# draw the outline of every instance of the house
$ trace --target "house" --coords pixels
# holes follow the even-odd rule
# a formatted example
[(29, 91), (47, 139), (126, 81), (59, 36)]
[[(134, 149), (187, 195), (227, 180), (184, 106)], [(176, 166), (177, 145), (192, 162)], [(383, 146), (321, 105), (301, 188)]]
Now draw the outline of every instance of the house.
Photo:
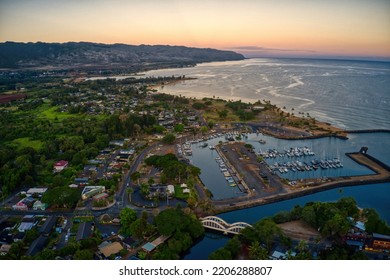
[(37, 254), (39, 252), (43, 250), (46, 245), (46, 240), (47, 242), (48, 237), (47, 237), (40, 235), (37, 239), (33, 241), (26, 253), (27, 256), (33, 256)]
[(167, 194), (171, 196), (175, 194), (175, 190), (173, 185), (168, 185), (166, 189)]
[(129, 149), (125, 150), (123, 149), (121, 150), (120, 150), (118, 155), (117, 158), (118, 161), (123, 161), (127, 162), (132, 157), (135, 152), (135, 150), (133, 149)]
[(88, 184), (89, 178), (85, 177), (80, 177), (82, 178), (75, 178), (74, 183), (80, 186), (84, 186)]
[(378, 250), (390, 250), (390, 236), (376, 233), (373, 233), (372, 238), (372, 248)]
[(65, 169), (68, 165), (69, 164), (68, 161), (62, 160), (59, 161), (54, 164), (54, 171), (56, 172), (60, 172)]
[(107, 241), (104, 242), (98, 246), (99, 252), (105, 256), (107, 258), (114, 254), (116, 254), (120, 252), (123, 248), (123, 247), (120, 243), (116, 241), (111, 243)]
[(31, 197), (26, 197), (24, 198), (14, 205), (12, 206), (13, 210), (20, 211), (27, 211), (30, 206), (31, 208), (34, 202), (34, 199)]
[(28, 209), (28, 207), (26, 203), (24, 203), (24, 200), (22, 200), (20, 201), (14, 205), (12, 207), (13, 210), (20, 211), (27, 211)]
[(38, 195), (40, 197), (46, 192), (48, 188), (30, 188), (26, 193), (27, 197), (28, 196)]
[(40, 233), (45, 236), (48, 236), (52, 230), (57, 221), (57, 217), (53, 216), (49, 216), (51, 217), (48, 217), (43, 225), (40, 229)]
[(188, 188), (187, 184), (183, 183), (180, 185), (182, 189)]
[(84, 223), (80, 223), (76, 236), (76, 241), (79, 241), (91, 237), (92, 233), (93, 226), (91, 222), (82, 222)]
[(114, 146), (118, 146), (123, 147), (125, 142), (124, 140), (113, 140), (109, 142), (109, 145)]
[(95, 195), (101, 193), (105, 191), (105, 187), (103, 186), (85, 186), (83, 190), (81, 196), (83, 200), (90, 198)]
[(153, 251), (156, 247), (155, 245), (149, 242), (147, 243), (146, 244), (142, 246), (142, 250), (143, 250), (147, 253), (149, 253)]
[(42, 203), (42, 202), (38, 200), (34, 202), (33, 206), (33, 210), (47, 210), (45, 209), (49, 206), (45, 203)]
[(357, 221), (354, 225), (354, 226), (357, 230), (364, 231), (366, 230), (365, 223), (361, 221)]
[(3, 244), (2, 246), (1, 244), (0, 251), (0, 255), (4, 256), (5, 255), (8, 253), (11, 247), (11, 245), (7, 244)]
[(183, 194), (189, 194), (190, 192), (191, 191), (187, 188), (183, 189), (182, 193), (183, 191)]

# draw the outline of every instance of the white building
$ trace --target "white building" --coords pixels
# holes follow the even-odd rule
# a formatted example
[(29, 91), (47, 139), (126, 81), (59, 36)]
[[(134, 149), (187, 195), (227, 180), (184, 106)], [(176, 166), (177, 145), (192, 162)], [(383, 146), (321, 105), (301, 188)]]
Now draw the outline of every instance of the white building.
[(174, 195), (175, 194), (175, 190), (173, 185), (168, 185), (166, 190), (168, 195)]

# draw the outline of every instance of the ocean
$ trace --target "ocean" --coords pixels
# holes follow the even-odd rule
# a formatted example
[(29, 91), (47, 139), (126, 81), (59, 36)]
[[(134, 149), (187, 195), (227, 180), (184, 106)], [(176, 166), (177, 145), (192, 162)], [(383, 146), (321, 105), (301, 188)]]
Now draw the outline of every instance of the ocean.
[[(347, 130), (378, 129), (390, 129), (390, 63), (384, 62), (335, 60), (257, 58), (240, 61), (205, 63), (189, 68), (155, 70), (146, 72), (146, 76), (163, 76), (182, 75), (195, 78), (171, 85), (166, 85), (157, 89), (162, 92), (196, 98), (210, 97), (249, 102), (268, 100), (288, 112), (301, 112), (308, 113), (317, 119)], [(370, 170), (350, 161), (345, 157), (345, 153), (358, 151), (362, 146), (370, 147), (367, 152), (390, 166), (390, 132), (379, 133), (356, 133), (348, 135), (348, 140), (329, 138), (310, 140), (288, 141), (266, 136), (267, 144), (262, 146), (257, 143), (257, 138), (247, 140), (258, 149), (273, 148), (278, 149), (302, 145), (310, 147), (320, 156), (337, 156), (343, 160), (345, 168), (335, 171), (331, 174), (310, 174), (306, 176), (336, 176), (370, 174)], [(282, 210), (291, 210), (296, 204), (303, 205), (310, 201), (335, 201), (341, 197), (352, 196), (360, 207), (375, 208), (384, 220), (390, 225), (390, 183), (379, 184), (356, 186), (330, 190), (276, 203), (225, 213), (219, 216), (231, 223), (241, 221), (252, 223), (262, 218), (273, 215)], [(212, 151), (203, 150), (193, 147), (198, 152), (191, 161), (202, 169), (201, 178), (218, 199), (235, 196), (235, 193), (226, 191), (226, 186), (215, 176), (208, 176), (207, 172), (213, 172), (212, 160), (215, 156)], [(192, 247), (183, 259), (207, 259), (208, 255), (225, 244), (229, 238), (208, 232), (202, 240)], [(284, 177), (291, 179), (299, 175), (289, 174)]]
[(390, 62), (305, 59), (254, 58), (240, 61), (217, 62), (200, 64), (194, 67), (184, 68), (155, 70), (146, 72), (146, 76), (162, 76), (183, 75), (197, 79), (187, 80), (171, 85), (166, 85), (160, 88), (162, 92), (196, 98), (210, 97), (221, 98), (227, 100), (240, 100), (248, 102), (255, 102), (259, 100), (268, 100), (289, 112), (302, 112), (307, 113), (319, 120), (328, 122), (343, 129), (390, 129)]

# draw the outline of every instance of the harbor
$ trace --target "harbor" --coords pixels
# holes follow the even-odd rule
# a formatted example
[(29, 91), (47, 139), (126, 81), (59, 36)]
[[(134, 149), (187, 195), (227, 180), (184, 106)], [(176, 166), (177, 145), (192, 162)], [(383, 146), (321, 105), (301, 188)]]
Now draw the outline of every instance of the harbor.
[[(215, 133), (198, 137), (190, 137), (180, 140), (184, 143), (177, 145), (177, 156), (202, 169), (200, 177), (205, 187), (213, 194), (212, 199), (217, 204), (236, 204), (235, 200), (242, 200), (251, 201), (256, 198), (267, 198), (300, 192), (305, 193), (310, 189), (320, 185), (345, 184), (355, 184), (354, 179), (361, 180), (360, 176), (377, 175), (377, 172), (348, 155), (350, 153), (360, 149), (356, 144), (352, 148), (349, 141), (329, 137), (321, 139), (292, 141), (275, 138), (258, 133), (250, 133), (238, 129), (230, 131)], [(352, 183), (339, 181), (343, 178), (352, 178)], [(246, 148), (247, 143), (251, 145), (253, 149)], [(374, 182), (381, 182), (376, 176)]]

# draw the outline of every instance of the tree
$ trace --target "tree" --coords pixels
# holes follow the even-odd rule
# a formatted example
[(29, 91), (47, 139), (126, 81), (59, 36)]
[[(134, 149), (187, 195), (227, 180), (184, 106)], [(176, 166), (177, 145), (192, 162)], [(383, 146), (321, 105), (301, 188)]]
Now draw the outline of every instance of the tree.
[(185, 128), (184, 124), (178, 124), (174, 126), (174, 130), (176, 133), (180, 133), (184, 132), (184, 128)]
[(141, 193), (145, 196), (149, 195), (150, 193), (149, 185), (145, 183), (141, 183), (140, 189), (141, 187)]
[(306, 241), (302, 240), (300, 240), (300, 241), (296, 247), (296, 249), (298, 252), (298, 253), (295, 257), (291, 257), (294, 259), (303, 260), (307, 260), (311, 259), (311, 255)]
[(45, 248), (34, 257), (34, 259), (39, 260), (54, 260), (56, 256), (56, 252), (53, 250)]
[(76, 260), (92, 260), (93, 258), (93, 252), (87, 249), (83, 249), (85, 250), (77, 250), (74, 255), (73, 259)]
[(200, 129), (200, 131), (202, 134), (206, 134), (209, 130), (210, 129), (206, 126), (202, 126)]
[(255, 242), (252, 242), (248, 249), (249, 257), (252, 260), (264, 260), (268, 259), (268, 253), (266, 249), (260, 246), (260, 243), (257, 241), (253, 241)]
[(209, 260), (231, 260), (232, 258), (230, 251), (225, 248), (220, 248), (209, 255)]
[(271, 248), (272, 243), (276, 236), (281, 233), (281, 230), (272, 219), (264, 219), (259, 222), (258, 222), (254, 225), (255, 229), (256, 232), (260, 241), (265, 243), (269, 251)]
[(302, 219), (308, 224), (316, 228), (317, 224), (317, 219), (314, 207), (310, 205), (306, 205), (302, 210), (301, 215)]
[(80, 191), (76, 189), (70, 188), (66, 186), (62, 187), (57, 187), (46, 191), (42, 198), (42, 202), (46, 203), (55, 207), (61, 207), (70, 208), (74, 206), (78, 201), (80, 198)]
[(171, 134), (168, 134), (164, 136), (162, 140), (163, 143), (166, 144), (170, 145), (173, 144), (176, 139), (175, 135)]
[(206, 105), (204, 103), (196, 102), (192, 105), (193, 108), (198, 110), (205, 109), (206, 107)]
[(138, 185), (139, 184), (139, 180), (141, 176), (140, 172), (137, 171), (133, 173), (130, 175), (130, 177), (133, 182), (137, 181)]
[(27, 244), (31, 244), (35, 239), (39, 237), (39, 235), (40, 235), (38, 230), (35, 227), (30, 230), (26, 231), (26, 236), (25, 234), (24, 242)]
[(121, 225), (127, 227), (131, 225), (137, 218), (137, 214), (135, 210), (130, 208), (123, 208), (120, 212), (120, 216), (119, 214)]
[(229, 240), (225, 246), (226, 249), (230, 251), (232, 257), (234, 257), (238, 254), (241, 247), (241, 243), (238, 237), (239, 236), (236, 236)]
[(221, 119), (223, 119), (227, 117), (228, 113), (229, 112), (225, 109), (221, 111), (218, 111), (218, 114)]
[(381, 220), (379, 215), (376, 211), (376, 210), (368, 208), (369, 209), (364, 209), (363, 215), (367, 218), (367, 220), (365, 224), (366, 230), (367, 232), (378, 233), (388, 235), (390, 234), (390, 227), (382, 220)]
[(126, 191), (128, 195), (128, 198), (131, 203), (132, 200), (132, 194), (134, 193), (134, 189), (131, 187), (126, 190)]

